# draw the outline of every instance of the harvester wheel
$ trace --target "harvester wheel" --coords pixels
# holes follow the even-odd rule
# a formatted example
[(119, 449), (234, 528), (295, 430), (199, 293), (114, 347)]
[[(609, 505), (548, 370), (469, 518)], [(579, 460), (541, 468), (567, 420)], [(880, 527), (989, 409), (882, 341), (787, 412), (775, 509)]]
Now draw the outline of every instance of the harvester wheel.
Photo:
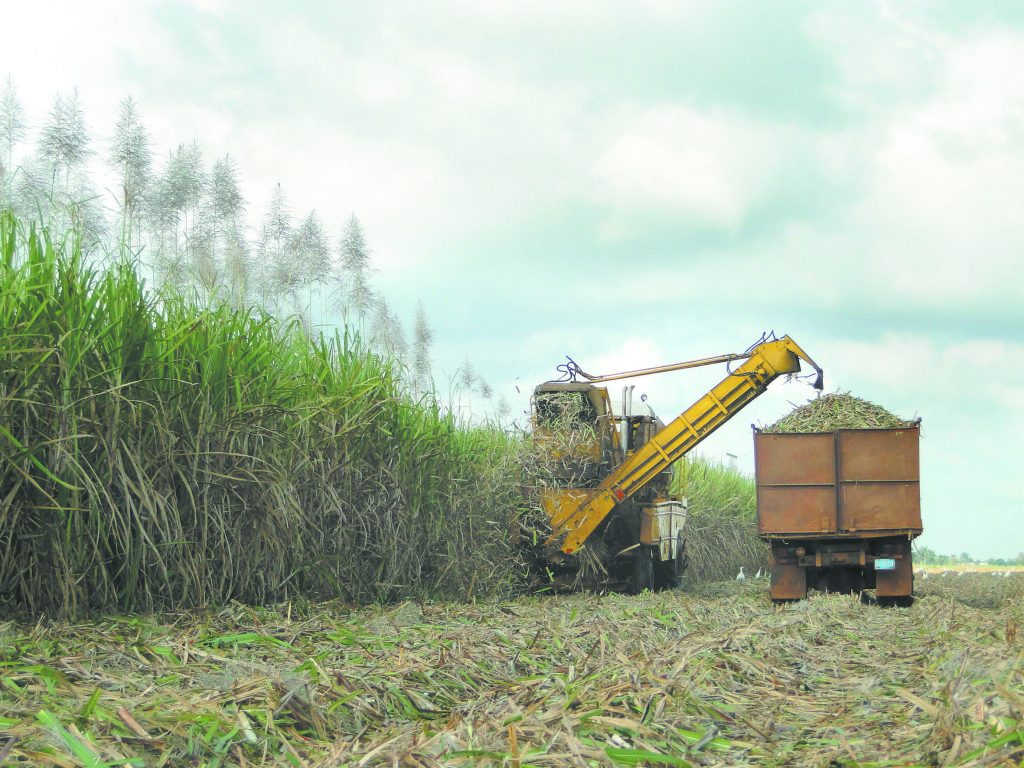
[(669, 561), (658, 561), (654, 563), (654, 589), (672, 589), (680, 586), (687, 563), (685, 548), (685, 541), (682, 532), (678, 532), (673, 558)]
[(634, 567), (633, 574), (630, 580), (631, 593), (638, 594), (645, 589), (653, 590), (655, 586), (654, 581), (654, 564), (652, 559), (649, 554), (645, 549), (641, 549), (634, 558)]
[(673, 586), (678, 586), (682, 583), (683, 576), (688, 565), (688, 556), (686, 552), (686, 541), (682, 531), (678, 531), (674, 563), (675, 583)]

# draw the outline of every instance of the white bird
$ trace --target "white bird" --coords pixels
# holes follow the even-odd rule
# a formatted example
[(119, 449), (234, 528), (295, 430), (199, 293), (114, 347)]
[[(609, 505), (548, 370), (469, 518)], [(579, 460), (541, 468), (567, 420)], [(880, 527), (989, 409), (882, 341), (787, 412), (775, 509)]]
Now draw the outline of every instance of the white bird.
[(737, 582), (738, 581), (744, 581), (746, 578), (743, 566), (740, 566), (740, 568), (739, 572), (736, 577)]
[(759, 568), (755, 575), (754, 579), (758, 579), (762, 578), (762, 570)]
[(922, 579), (927, 579), (929, 578), (929, 574), (926, 570), (924, 573), (923, 571)]
[(1004, 577), (1009, 577), (1012, 575), (1012, 571), (1009, 571), (1009, 570), (1004, 573)]

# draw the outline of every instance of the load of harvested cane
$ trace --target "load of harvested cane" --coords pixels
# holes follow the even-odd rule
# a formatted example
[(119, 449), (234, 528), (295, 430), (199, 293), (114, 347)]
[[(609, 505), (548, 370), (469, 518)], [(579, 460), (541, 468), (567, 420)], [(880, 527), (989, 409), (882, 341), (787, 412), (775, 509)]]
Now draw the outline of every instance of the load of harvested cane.
[(837, 392), (819, 397), (795, 409), (769, 426), (762, 428), (763, 432), (774, 433), (811, 432), (827, 432), (839, 429), (895, 428), (911, 426), (914, 422), (898, 417), (881, 406), (854, 396), (846, 392)]

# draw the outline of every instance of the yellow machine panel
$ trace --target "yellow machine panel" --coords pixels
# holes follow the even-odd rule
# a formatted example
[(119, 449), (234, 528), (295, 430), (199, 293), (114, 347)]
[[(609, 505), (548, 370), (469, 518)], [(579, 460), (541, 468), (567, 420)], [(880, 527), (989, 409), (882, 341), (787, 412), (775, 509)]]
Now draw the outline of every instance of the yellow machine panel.
[[(564, 487), (542, 489), (541, 503), (553, 530), (547, 542), (551, 562), (563, 562), (564, 556), (576, 553), (598, 530), (605, 541), (599, 551), (631, 556), (636, 564), (635, 585), (656, 584), (660, 567), (666, 584), (678, 580), (683, 556), (686, 510), (683, 501), (666, 497), (673, 465), (765, 390), (779, 376), (800, 372), (802, 360), (818, 372), (815, 388), (822, 389), (821, 369), (790, 337), (764, 338), (744, 352), (604, 376), (585, 375), (572, 361), (564, 368), (573, 381), (549, 382), (536, 387), (534, 398), (534, 429), (539, 441), (550, 440), (551, 456), (565, 465)], [(667, 425), (650, 416), (614, 415), (606, 388), (593, 385), (600, 382), (740, 360), (741, 364)], [(567, 446), (559, 441), (561, 413), (552, 404), (569, 401), (580, 437)]]

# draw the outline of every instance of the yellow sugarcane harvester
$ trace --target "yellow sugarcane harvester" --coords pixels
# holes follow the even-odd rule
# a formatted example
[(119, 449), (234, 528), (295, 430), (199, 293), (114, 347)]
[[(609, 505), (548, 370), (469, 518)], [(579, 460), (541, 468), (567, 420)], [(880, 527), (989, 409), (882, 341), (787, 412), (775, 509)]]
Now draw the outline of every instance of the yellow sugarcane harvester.
[[(539, 491), (541, 505), (552, 527), (545, 554), (551, 569), (572, 572), (585, 548), (601, 563), (609, 584), (635, 589), (672, 587), (678, 583), (686, 566), (685, 539), (686, 502), (670, 493), (672, 468), (679, 460), (765, 390), (779, 376), (799, 373), (802, 359), (817, 372), (815, 388), (822, 389), (822, 369), (789, 337), (764, 337), (744, 352), (600, 376), (586, 374), (571, 360), (561, 368), (563, 379), (536, 386), (531, 403), (534, 435), (543, 447), (547, 443), (557, 470), (551, 484)], [(607, 388), (596, 384), (622, 379), (743, 360), (718, 383), (666, 426), (649, 409), (646, 415), (632, 415), (629, 401), (632, 388), (624, 389), (622, 413), (614, 415)], [(571, 414), (573, 432), (586, 437), (568, 444), (558, 437), (566, 431), (565, 413)]]

